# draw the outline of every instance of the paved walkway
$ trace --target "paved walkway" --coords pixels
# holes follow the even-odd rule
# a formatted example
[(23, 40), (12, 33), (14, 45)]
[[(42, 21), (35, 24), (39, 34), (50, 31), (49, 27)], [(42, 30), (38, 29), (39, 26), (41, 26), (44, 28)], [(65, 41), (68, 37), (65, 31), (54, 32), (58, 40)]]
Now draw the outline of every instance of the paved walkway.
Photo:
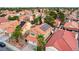
[(0, 37), (0, 42), (3, 42), (7, 40), (8, 38), (9, 40), (9, 36), (6, 36), (4, 35)]
[[(4, 36), (4, 35), (0, 37), (0, 42), (5, 42), (5, 40), (6, 40), (10, 37), (6, 36)], [(0, 47), (0, 51), (10, 51), (12, 50), (6, 47)]]
[(23, 51), (34, 51), (34, 46), (30, 44), (27, 43), (26, 47), (21, 50)]
[(0, 47), (0, 51), (12, 51), (12, 50), (6, 47), (2, 47), (4, 48)]

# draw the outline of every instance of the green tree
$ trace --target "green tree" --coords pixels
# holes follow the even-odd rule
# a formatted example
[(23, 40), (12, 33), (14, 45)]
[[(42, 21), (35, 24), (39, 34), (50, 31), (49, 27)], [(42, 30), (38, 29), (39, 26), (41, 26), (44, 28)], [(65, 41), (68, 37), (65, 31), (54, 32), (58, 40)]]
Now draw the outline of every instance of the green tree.
[(53, 27), (55, 23), (55, 19), (54, 18), (50, 16), (46, 16), (45, 19), (45, 23), (46, 23), (52, 26)]
[(13, 21), (14, 20), (19, 20), (19, 16), (12, 16), (14, 17), (9, 16), (8, 19), (9, 20)]
[(34, 22), (36, 24), (41, 24), (42, 23), (41, 18), (41, 16), (40, 16), (36, 18), (35, 17)]
[(40, 34), (37, 36), (37, 42), (38, 46), (37, 47), (37, 51), (45, 51), (46, 40), (44, 40), (44, 35)]
[(62, 24), (65, 20), (64, 21), (65, 17), (64, 13), (60, 12), (58, 12), (58, 16), (60, 17)]
[(55, 9), (48, 9), (45, 19), (45, 23), (46, 23), (50, 25), (53, 27), (55, 23), (55, 19), (57, 18), (57, 14)]
[(16, 40), (16, 42), (19, 42), (19, 39), (22, 35), (21, 31), (21, 27), (18, 25), (13, 33), (12, 32), (11, 38)]
[(48, 15), (55, 19), (56, 19), (57, 15), (54, 11), (55, 10), (50, 10), (48, 13)]

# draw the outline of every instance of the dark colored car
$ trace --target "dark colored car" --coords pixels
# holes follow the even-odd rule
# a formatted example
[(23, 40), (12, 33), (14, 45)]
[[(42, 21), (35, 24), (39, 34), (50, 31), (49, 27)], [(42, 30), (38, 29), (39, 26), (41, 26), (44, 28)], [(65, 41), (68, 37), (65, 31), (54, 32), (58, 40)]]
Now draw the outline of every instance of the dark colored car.
[(0, 43), (0, 47), (5, 47), (6, 46), (5, 43), (1, 42)]

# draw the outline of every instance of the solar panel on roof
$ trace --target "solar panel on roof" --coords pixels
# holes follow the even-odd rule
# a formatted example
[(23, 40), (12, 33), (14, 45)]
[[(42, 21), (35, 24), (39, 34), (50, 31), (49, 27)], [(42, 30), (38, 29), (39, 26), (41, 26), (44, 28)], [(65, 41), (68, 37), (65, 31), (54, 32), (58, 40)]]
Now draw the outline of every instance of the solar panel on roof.
[(25, 21), (21, 21), (20, 25), (22, 28), (25, 23)]
[(45, 23), (46, 24), (43, 24), (40, 28), (44, 31), (45, 31), (49, 28), (51, 27), (49, 25)]

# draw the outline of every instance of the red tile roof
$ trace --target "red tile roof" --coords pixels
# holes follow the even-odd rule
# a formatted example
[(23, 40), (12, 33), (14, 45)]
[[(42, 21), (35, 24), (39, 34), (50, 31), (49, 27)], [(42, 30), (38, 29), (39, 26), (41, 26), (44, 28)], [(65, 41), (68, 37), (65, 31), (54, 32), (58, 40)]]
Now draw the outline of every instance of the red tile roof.
[(48, 33), (46, 32), (50, 32), (51, 27), (49, 28), (45, 31), (43, 31), (40, 27), (44, 24), (40, 25), (41, 26), (38, 25), (30, 30), (31, 33), (32, 31), (35, 35), (36, 36), (32, 36), (30, 33), (26, 38), (26, 39), (32, 41), (32, 42), (36, 42), (37, 40), (37, 35), (39, 34), (43, 34), (44, 35)]
[(13, 21), (7, 22), (0, 24), (0, 29), (6, 30), (8, 33), (12, 33), (17, 25), (18, 25), (19, 22), (17, 20)]
[(67, 29), (72, 30), (79, 30), (79, 24), (77, 22), (73, 21), (71, 22), (69, 22), (65, 23), (64, 27)]
[(0, 17), (0, 23), (7, 22), (9, 20), (4, 17)]
[(67, 50), (69, 51), (70, 50), (76, 50), (77, 46), (77, 40), (75, 39), (75, 35), (71, 32), (64, 30), (58, 30), (58, 31), (54, 33), (54, 34), (51, 38), (46, 45), (46, 47), (53, 46), (59, 50), (63, 51), (62, 50), (64, 51)]
[(33, 32), (35, 35), (36, 36), (32, 36), (31, 34), (26, 37), (26, 39), (30, 41), (35, 42), (37, 41), (36, 35), (37, 35), (39, 34), (43, 34), (47, 33), (43, 31), (38, 27), (40, 26), (37, 26), (33, 28), (32, 27), (31, 32)]

